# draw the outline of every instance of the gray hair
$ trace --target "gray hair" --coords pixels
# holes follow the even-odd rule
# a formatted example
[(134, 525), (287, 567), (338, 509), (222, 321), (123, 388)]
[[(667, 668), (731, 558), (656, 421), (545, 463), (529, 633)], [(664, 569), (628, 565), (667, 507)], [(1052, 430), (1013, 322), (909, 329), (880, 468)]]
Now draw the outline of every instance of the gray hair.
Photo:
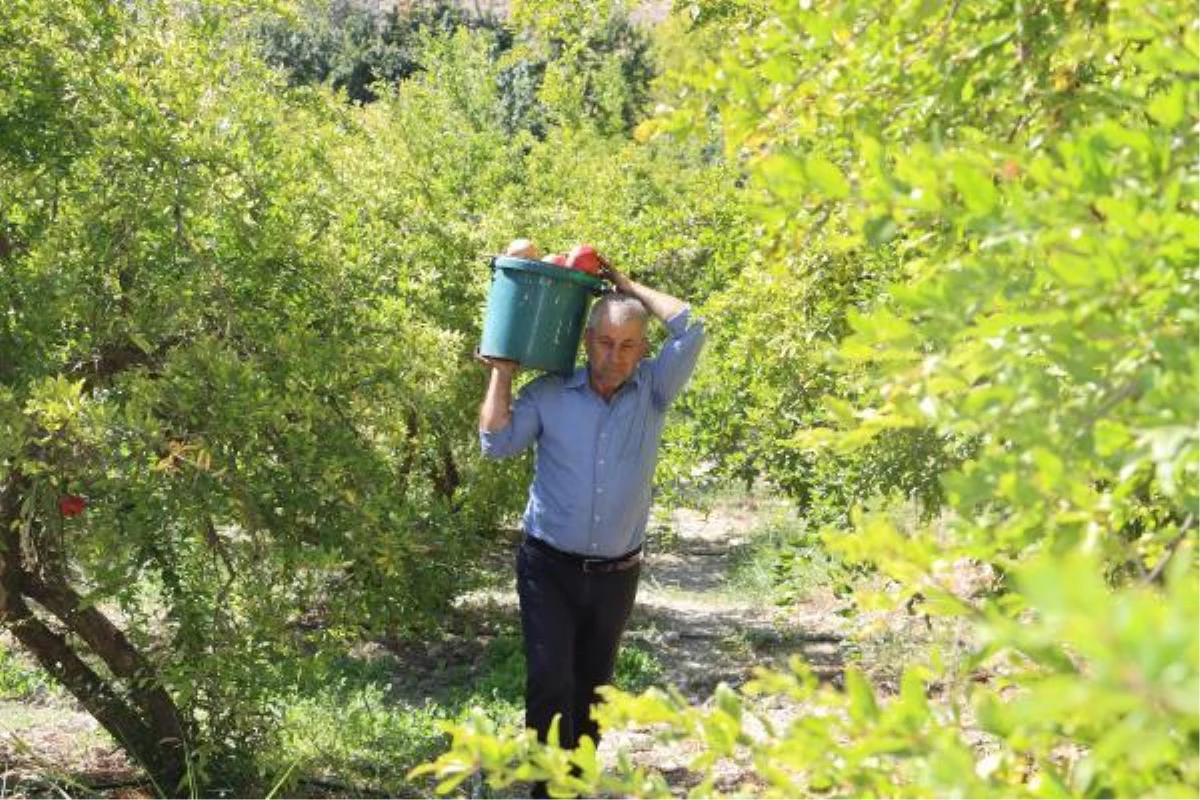
[(604, 320), (614, 325), (622, 325), (629, 321), (639, 321), (644, 331), (649, 314), (646, 306), (638, 299), (630, 295), (613, 292), (602, 295), (592, 306), (586, 326), (588, 330), (595, 330), (600, 321)]

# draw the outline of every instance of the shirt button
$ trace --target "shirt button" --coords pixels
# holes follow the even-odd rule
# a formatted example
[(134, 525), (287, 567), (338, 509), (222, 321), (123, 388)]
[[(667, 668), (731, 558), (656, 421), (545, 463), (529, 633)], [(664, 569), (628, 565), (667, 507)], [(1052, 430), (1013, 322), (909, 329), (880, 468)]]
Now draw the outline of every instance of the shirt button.
[(595, 522), (599, 522), (601, 518), (598, 514), (594, 516), (594, 520)]
[(598, 494), (602, 494), (603, 492), (602, 488), (600, 487), (596, 487), (596, 493)]
[(602, 459), (601, 458), (598, 462), (598, 465), (603, 466), (605, 463), (606, 462)]

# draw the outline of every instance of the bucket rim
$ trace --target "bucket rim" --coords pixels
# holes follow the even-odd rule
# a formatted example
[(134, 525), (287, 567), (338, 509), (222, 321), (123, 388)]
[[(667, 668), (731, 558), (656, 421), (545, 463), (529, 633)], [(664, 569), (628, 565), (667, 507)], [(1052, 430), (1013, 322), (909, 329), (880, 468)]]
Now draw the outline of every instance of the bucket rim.
[(507, 269), (530, 272), (554, 279), (562, 279), (582, 285), (591, 289), (599, 289), (604, 284), (602, 279), (585, 272), (560, 266), (546, 262), (511, 256), (495, 256), (491, 262), (492, 268)]

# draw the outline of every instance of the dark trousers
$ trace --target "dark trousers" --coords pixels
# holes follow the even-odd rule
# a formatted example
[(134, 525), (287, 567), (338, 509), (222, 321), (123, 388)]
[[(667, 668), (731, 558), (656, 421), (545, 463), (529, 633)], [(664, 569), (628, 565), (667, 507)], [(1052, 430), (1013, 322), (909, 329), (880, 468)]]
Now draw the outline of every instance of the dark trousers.
[(633, 609), (641, 565), (610, 572), (587, 571), (579, 561), (555, 555), (526, 541), (518, 549), (516, 571), (527, 671), (526, 694), (526, 726), (535, 729), (540, 740), (545, 741), (553, 718), (559, 714), (559, 746), (573, 749), (584, 734), (599, 742), (598, 728), (590, 713), (590, 706), (598, 700), (595, 689), (612, 681), (620, 639)]

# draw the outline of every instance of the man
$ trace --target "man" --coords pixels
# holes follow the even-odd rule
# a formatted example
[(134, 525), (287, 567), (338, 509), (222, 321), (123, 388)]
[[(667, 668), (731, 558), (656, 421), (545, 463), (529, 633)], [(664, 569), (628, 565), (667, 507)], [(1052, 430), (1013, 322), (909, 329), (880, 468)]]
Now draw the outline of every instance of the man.
[[(524, 517), (525, 538), (517, 554), (517, 582), (527, 668), (526, 722), (544, 742), (554, 716), (559, 715), (559, 744), (572, 749), (585, 734), (598, 742), (598, 729), (590, 714), (597, 687), (612, 681), (619, 642), (634, 604), (651, 499), (652, 480), (666, 412), (692, 373), (705, 335), (684, 301), (647, 287), (604, 264), (600, 272), (617, 290), (600, 298), (593, 307), (583, 336), (588, 363), (570, 376), (545, 375), (531, 382), (512, 403), (513, 362), (485, 358), (492, 371), (479, 416), (483, 454), (499, 459), (520, 453), (536, 442), (535, 472)], [(645, 359), (648, 313), (664, 323), (670, 335), (657, 358)]]

